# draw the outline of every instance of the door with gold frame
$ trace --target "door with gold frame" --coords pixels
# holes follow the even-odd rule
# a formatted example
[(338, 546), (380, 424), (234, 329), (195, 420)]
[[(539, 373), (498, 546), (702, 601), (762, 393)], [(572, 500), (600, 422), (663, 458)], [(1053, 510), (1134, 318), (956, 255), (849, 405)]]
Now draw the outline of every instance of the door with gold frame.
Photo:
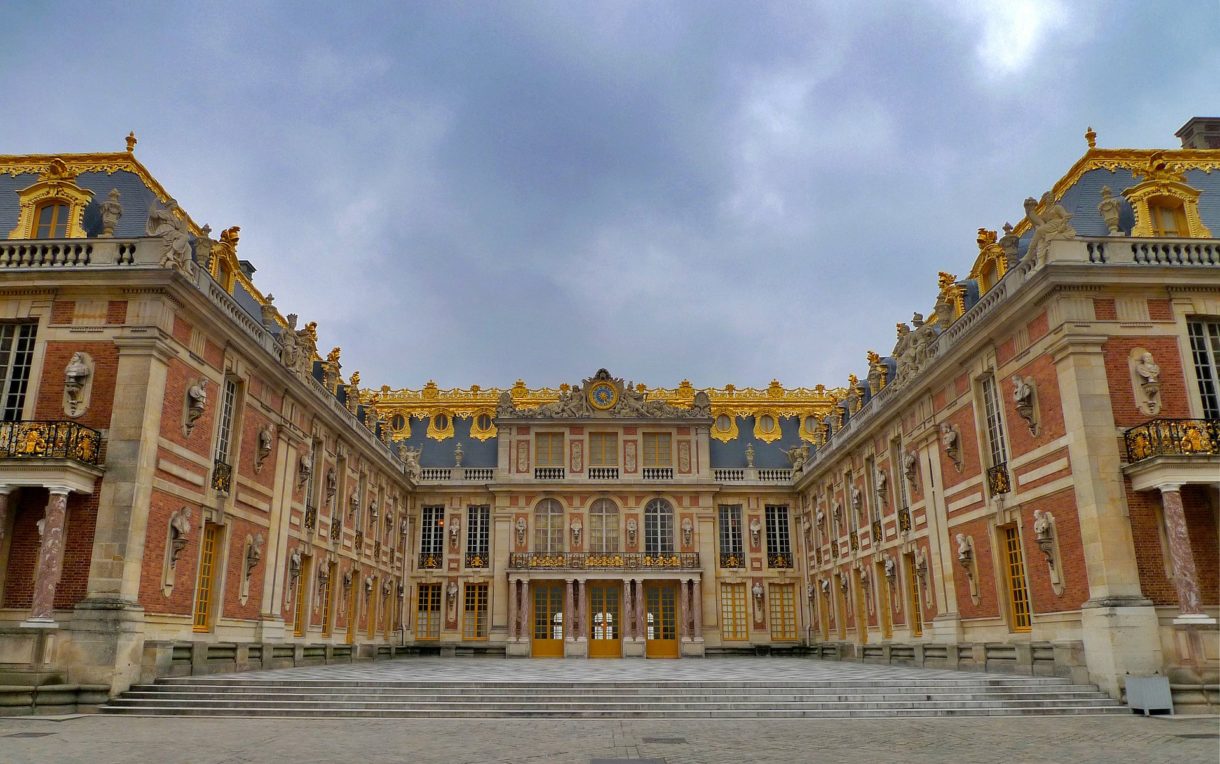
[(564, 623), (563, 605), (566, 585), (561, 581), (531, 581), (531, 588), (533, 600), (532, 617), (533, 628), (530, 654), (534, 657), (563, 657)]
[(645, 622), (646, 656), (650, 658), (678, 658), (677, 610), (677, 588), (675, 582), (658, 582), (645, 582)]
[(617, 582), (588, 582), (586, 586), (589, 603), (589, 629), (588, 658), (621, 658), (621, 584)]

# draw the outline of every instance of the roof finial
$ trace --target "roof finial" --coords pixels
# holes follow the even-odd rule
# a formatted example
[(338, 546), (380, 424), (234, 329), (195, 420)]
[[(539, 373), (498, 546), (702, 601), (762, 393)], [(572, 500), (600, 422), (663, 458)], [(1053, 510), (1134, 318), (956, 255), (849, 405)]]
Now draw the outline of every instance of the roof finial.
[(1096, 147), (1096, 140), (1097, 134), (1091, 126), (1088, 126), (1085, 136), (1088, 148), (1092, 149)]
[(130, 153), (134, 152), (134, 148), (138, 141), (133, 130), (126, 137), (126, 150)]

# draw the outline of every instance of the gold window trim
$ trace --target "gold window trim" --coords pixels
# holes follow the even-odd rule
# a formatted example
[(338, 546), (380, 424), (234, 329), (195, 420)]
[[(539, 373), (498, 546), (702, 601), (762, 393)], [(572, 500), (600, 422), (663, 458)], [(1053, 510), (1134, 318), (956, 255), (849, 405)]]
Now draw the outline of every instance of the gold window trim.
[[(428, 419), (428, 424), (426, 432), (426, 437), (439, 441), (444, 441), (454, 436), (454, 422), (455, 416), (451, 411), (445, 410), (440, 410), (433, 413)], [(438, 427), (436, 423), (436, 418), (443, 414), (446, 418), (446, 427), (442, 428)]]
[[(781, 415), (777, 410), (771, 409), (762, 409), (757, 412), (754, 419), (753, 434), (756, 439), (766, 443), (771, 443), (782, 439)], [(764, 416), (770, 416), (774, 423), (773, 429), (769, 432), (762, 430), (762, 420)]]
[(1156, 235), (1152, 209), (1158, 199), (1167, 199), (1180, 204), (1185, 217), (1187, 230), (1178, 235), (1182, 238), (1212, 238), (1211, 231), (1203, 224), (1198, 211), (1198, 201), (1202, 192), (1178, 180), (1160, 179), (1150, 179), (1122, 191), (1132, 207), (1135, 219), (1131, 234), (1134, 237), (1152, 237)]
[(82, 238), (86, 236), (82, 223), (84, 210), (94, 196), (92, 192), (81, 188), (75, 183), (76, 173), (68, 167), (61, 158), (53, 158), (34, 184), (17, 192), (19, 205), (17, 226), (9, 232), (8, 239), (33, 239), (37, 223), (37, 212), (47, 202), (59, 202), (68, 206), (65, 236), (69, 238)]
[[(495, 411), (491, 409), (475, 411), (471, 417), (470, 436), (476, 440), (483, 441), (496, 437), (498, 431), (495, 421)], [(490, 424), (488, 428), (480, 428), (478, 420), (482, 416), (486, 416), (490, 419)]]
[[(727, 443), (735, 439), (739, 436), (739, 432), (736, 415), (731, 412), (723, 410), (718, 410), (713, 408), (713, 423), (710, 429), (710, 436), (715, 439), (723, 443)], [(718, 429), (717, 424), (720, 416), (724, 416), (728, 418), (729, 424), (729, 430), (722, 430)]]

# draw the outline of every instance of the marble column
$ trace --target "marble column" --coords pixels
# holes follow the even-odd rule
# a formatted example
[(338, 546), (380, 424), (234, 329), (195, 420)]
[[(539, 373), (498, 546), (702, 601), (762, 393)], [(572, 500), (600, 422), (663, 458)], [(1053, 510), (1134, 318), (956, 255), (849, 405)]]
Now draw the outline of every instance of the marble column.
[(530, 617), (530, 597), (529, 584), (528, 580), (522, 579), (520, 582), (520, 593), (518, 601), (519, 613), (518, 612), (519, 634), (519, 638), (526, 640), (531, 639), (533, 626)]
[(584, 640), (589, 638), (587, 610), (588, 612), (586, 581), (582, 580), (577, 580), (577, 599), (574, 625), (577, 629), (578, 638)]
[(565, 634), (565, 638), (569, 641), (575, 641), (575, 632), (573, 615), (574, 609), (573, 596), (574, 598), (574, 582), (571, 578), (565, 581), (565, 595), (563, 621)]
[(30, 616), (26, 623), (32, 625), (54, 625), (53, 615), (55, 594), (61, 576), (64, 552), (64, 535), (67, 503), (69, 489), (60, 487), (52, 487), (44, 519), (39, 523), (41, 531), (41, 544), (35, 579), (33, 598)]
[(1195, 563), (1193, 557), (1179, 484), (1169, 484), (1160, 486), (1168, 544), (1174, 572), (1173, 581), (1177, 592), (1181, 613), (1180, 618), (1191, 620), (1207, 617), (1202, 614), (1200, 592)]
[(633, 582), (629, 579), (623, 581), (622, 586), (623, 592), (621, 626), (624, 632), (623, 636), (628, 639), (635, 637), (633, 597), (632, 598)]
[(678, 617), (679, 624), (678, 635), (679, 640), (686, 640), (690, 637), (688, 624), (689, 618), (689, 600), (687, 580), (679, 580)]
[(508, 640), (513, 641), (518, 638), (518, 621), (519, 609), (517, 593), (517, 581), (511, 578), (508, 583)]
[(703, 605), (700, 579), (696, 578), (692, 583), (693, 617), (693, 638), (700, 641), (703, 637), (703, 627), (702, 623)]
[(646, 598), (644, 590), (644, 581), (641, 579), (636, 582), (637, 590), (636, 603), (636, 630), (637, 638), (646, 640), (647, 636)]

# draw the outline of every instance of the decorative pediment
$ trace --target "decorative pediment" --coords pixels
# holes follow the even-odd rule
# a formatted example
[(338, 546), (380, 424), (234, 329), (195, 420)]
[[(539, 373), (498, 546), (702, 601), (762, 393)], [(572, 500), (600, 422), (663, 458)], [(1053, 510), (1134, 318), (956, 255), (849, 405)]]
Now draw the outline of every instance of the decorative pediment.
[(498, 419), (513, 418), (548, 419), (562, 418), (711, 419), (711, 402), (706, 392), (695, 391), (690, 408), (676, 406), (661, 400), (649, 398), (644, 390), (613, 376), (605, 369), (601, 369), (578, 385), (560, 385), (558, 400), (531, 408), (518, 408), (510, 391), (501, 392), (496, 414)]
[(9, 232), (9, 239), (35, 239), (38, 210), (49, 203), (65, 204), (67, 217), (64, 238), (82, 238), (86, 235), (81, 223), (85, 208), (92, 199), (94, 193), (78, 186), (75, 179), (78, 174), (58, 157), (52, 159), (41, 171), (36, 183), (17, 192), (19, 202), (18, 225)]
[(1164, 225), (1154, 219), (1158, 214), (1177, 217), (1178, 238), (1211, 238), (1211, 231), (1202, 223), (1197, 206), (1202, 191), (1187, 184), (1182, 170), (1174, 166), (1165, 159), (1164, 152), (1157, 152), (1150, 156), (1145, 167), (1135, 170), (1135, 174), (1145, 179), (1121, 192), (1131, 205), (1136, 220), (1130, 234), (1134, 237), (1146, 237), (1161, 235), (1159, 228)]

